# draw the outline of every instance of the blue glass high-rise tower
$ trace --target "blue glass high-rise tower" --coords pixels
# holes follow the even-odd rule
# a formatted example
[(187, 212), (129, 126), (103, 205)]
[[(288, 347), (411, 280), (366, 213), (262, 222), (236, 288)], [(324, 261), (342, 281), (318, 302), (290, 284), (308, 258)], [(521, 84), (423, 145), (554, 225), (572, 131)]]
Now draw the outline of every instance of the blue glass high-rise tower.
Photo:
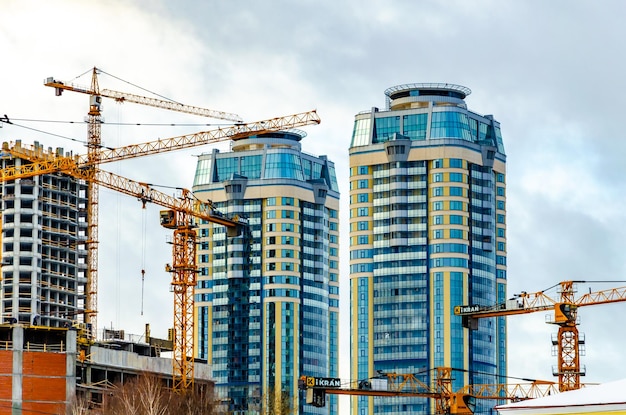
[[(457, 389), (466, 384), (500, 383), (506, 374), (505, 318), (481, 319), (478, 331), (464, 329), (460, 317), (454, 315), (454, 307), (463, 304), (493, 305), (506, 299), (506, 232), (505, 155), (499, 124), (491, 115), (480, 115), (467, 109), (465, 99), (471, 90), (459, 85), (433, 83), (402, 85), (386, 89), (387, 107), (383, 111), (376, 108), (356, 115), (350, 151), (350, 273), (351, 297), (351, 378), (362, 380), (389, 372), (415, 374), (421, 380), (432, 385), (435, 367), (455, 368), (452, 388)], [(434, 404), (425, 398), (376, 398), (352, 397), (352, 414), (359, 415), (382, 413), (434, 413)], [(493, 406), (494, 402), (485, 401), (484, 407)]]
[(317, 157), (301, 152), (302, 131), (292, 131), (259, 135), (233, 142), (229, 153), (216, 151), (199, 157), (193, 190), (196, 197), (204, 201), (210, 200), (219, 211), (229, 215), (239, 215), (249, 220), (249, 228), (237, 237), (228, 236), (224, 227), (207, 223), (200, 225), (198, 259), (200, 272), (196, 298), (197, 324), (197, 355), (211, 363), (218, 393), (233, 413), (256, 413), (262, 405), (278, 401), (294, 403), (296, 414), (337, 414), (337, 397), (329, 397), (325, 408), (317, 408), (306, 404), (303, 392), (298, 390), (299, 376), (338, 377), (339, 245), (339, 194), (334, 164), (324, 156)]

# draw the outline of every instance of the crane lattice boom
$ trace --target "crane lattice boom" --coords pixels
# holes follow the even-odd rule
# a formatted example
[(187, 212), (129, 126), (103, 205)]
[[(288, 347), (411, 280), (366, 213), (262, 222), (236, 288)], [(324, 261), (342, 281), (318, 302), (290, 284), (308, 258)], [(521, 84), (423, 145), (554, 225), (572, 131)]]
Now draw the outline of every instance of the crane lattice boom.
[(112, 162), (189, 148), (231, 140), (236, 140), (245, 138), (255, 135), (286, 130), (313, 124), (320, 124), (320, 119), (315, 110), (287, 116), (274, 118), (201, 132), (157, 140), (110, 149), (101, 149), (99, 161), (88, 155), (65, 156), (51, 151), (44, 151), (42, 147), (26, 148), (17, 143), (13, 145), (3, 142), (3, 152), (32, 161), (32, 163), (0, 169), (0, 180), (10, 180), (70, 170), (96, 164)]
[[(66, 90), (96, 96), (100, 96), (110, 98), (121, 103), (126, 102), (130, 102), (154, 107), (169, 110), (200, 116), (237, 122), (243, 122), (242, 118), (236, 114), (220, 111), (207, 109), (183, 104), (173, 101), (141, 96), (125, 92), (116, 91), (108, 89), (101, 89), (98, 91), (88, 87), (56, 80), (52, 76), (44, 80), (44, 85), (50, 87), (55, 88), (57, 95), (61, 95), (62, 91)], [(99, 71), (95, 67), (93, 71)]]

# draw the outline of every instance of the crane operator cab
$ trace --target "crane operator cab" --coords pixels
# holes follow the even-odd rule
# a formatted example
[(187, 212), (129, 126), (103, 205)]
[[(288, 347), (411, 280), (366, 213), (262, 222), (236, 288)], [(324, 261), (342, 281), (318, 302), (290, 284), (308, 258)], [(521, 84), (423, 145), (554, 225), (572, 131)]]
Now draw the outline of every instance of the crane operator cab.
[(169, 229), (176, 229), (177, 227), (176, 212), (173, 210), (164, 210), (160, 211), (160, 222), (161, 226), (162, 226)]
[(570, 323), (575, 323), (577, 315), (577, 305), (568, 303), (559, 303), (555, 305), (555, 324)]
[(450, 402), (450, 406), (449, 410), (450, 414), (459, 415), (473, 415), (475, 410), (476, 405), (475, 401), (475, 397), (467, 394), (461, 393), (454, 393), (451, 397)]

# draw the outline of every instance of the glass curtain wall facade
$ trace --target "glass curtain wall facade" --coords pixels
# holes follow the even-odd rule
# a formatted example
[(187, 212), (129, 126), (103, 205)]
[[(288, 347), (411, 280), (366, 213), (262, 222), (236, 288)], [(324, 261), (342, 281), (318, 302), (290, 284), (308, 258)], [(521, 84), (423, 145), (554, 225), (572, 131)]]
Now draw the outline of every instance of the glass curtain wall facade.
[(211, 200), (218, 211), (228, 215), (238, 215), (249, 220), (249, 227), (242, 233), (230, 236), (222, 226), (206, 223), (199, 226), (199, 283), (196, 291), (197, 323), (197, 356), (212, 363), (217, 392), (233, 413), (257, 413), (261, 406), (275, 414), (280, 412), (268, 404), (269, 398), (294, 404), (299, 414), (337, 414), (337, 398), (329, 396), (325, 407), (319, 408), (306, 404), (304, 393), (298, 390), (299, 376), (338, 377), (339, 245), (339, 195), (334, 164), (324, 156), (317, 157), (301, 152), (302, 131), (291, 131), (256, 136), (234, 142), (231, 151), (223, 153), (216, 150), (199, 158), (193, 189), (196, 197), (203, 201)]
[[(1, 183), (2, 230), (1, 234), (2, 252), (2, 281), (0, 308), (3, 323), (15, 322), (53, 327), (69, 326), (75, 321), (82, 321), (85, 304), (87, 222), (86, 224), (87, 188), (85, 183), (61, 174), (51, 174)], [(2, 157), (2, 168), (25, 164), (26, 160)]]
[[(351, 302), (351, 378), (361, 380), (373, 379), (383, 373), (411, 373), (427, 384), (434, 385), (435, 367), (446, 367), (465, 371), (453, 371), (452, 388), (456, 390), (467, 384), (502, 383), (506, 372), (505, 318), (480, 319), (478, 330), (465, 330), (460, 317), (454, 315), (454, 306), (468, 304), (491, 305), (506, 299), (506, 232), (505, 155), (499, 124), (493, 117), (480, 115), (467, 109), (465, 98), (471, 91), (466, 87), (448, 84), (411, 84), (393, 87), (386, 90), (387, 110), (374, 109), (356, 115), (350, 151), (350, 268)], [(351, 408), (353, 415), (421, 413), (434, 413), (434, 402), (425, 398), (399, 398), (354, 396)], [(477, 412), (493, 407), (496, 401), (481, 401)]]

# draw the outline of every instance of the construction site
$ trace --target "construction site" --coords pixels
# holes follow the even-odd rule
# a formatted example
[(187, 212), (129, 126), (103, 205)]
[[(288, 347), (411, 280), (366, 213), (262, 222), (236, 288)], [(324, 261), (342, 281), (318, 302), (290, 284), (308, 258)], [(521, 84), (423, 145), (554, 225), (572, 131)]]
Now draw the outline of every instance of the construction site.
[[(60, 148), (47, 148), (40, 143), (4, 142), (1, 149), (2, 233), (0, 352), (0, 414), (64, 414), (75, 399), (84, 399), (96, 415), (116, 386), (145, 373), (158, 377), (166, 388), (180, 394), (199, 389), (212, 396), (216, 383), (211, 356), (198, 357), (198, 324), (197, 297), (201, 272), (202, 245), (198, 240), (198, 223), (220, 226), (225, 240), (244, 241), (231, 262), (243, 269), (252, 268), (245, 256), (250, 237), (250, 217), (223, 212), (209, 200), (201, 201), (192, 191), (180, 186), (175, 197), (146, 182), (138, 181), (102, 169), (109, 163), (219, 143), (254, 148), (262, 139), (277, 147), (286, 146), (284, 139), (300, 140), (304, 135), (289, 136), (294, 130), (322, 122), (315, 110), (246, 123), (237, 115), (99, 87), (100, 69), (93, 68), (89, 87), (47, 78), (43, 84), (57, 95), (78, 93), (89, 97), (87, 117), (87, 152), (78, 155)], [(580, 307), (626, 302), (626, 287), (609, 287), (578, 295), (577, 282), (565, 280), (543, 291), (523, 292), (496, 304), (453, 304), (454, 315), (461, 319), (465, 336), (479, 329), (481, 320), (541, 312), (548, 313), (557, 330), (552, 339), (555, 381), (529, 380), (488, 384), (467, 384), (459, 389), (457, 381), (468, 375), (458, 367), (429, 367), (431, 382), (425, 382), (422, 375), (381, 371), (366, 379), (341, 380), (336, 372), (325, 376), (296, 372), (298, 392), (307, 408), (322, 414), (338, 395), (384, 399), (422, 397), (437, 415), (474, 415), (477, 401), (484, 401), (505, 415), (539, 413), (531, 403), (589, 389), (588, 397), (600, 394), (584, 384), (585, 367), (581, 362), (586, 339), (578, 331)], [(98, 271), (100, 187), (136, 199), (140, 203), (160, 206), (159, 225), (171, 232), (171, 257), (164, 269), (171, 277), (170, 288), (173, 299), (173, 316), (165, 338), (152, 337), (150, 324), (141, 335), (130, 334), (121, 329), (105, 328), (98, 320), (98, 294), (102, 289)], [(229, 125), (191, 134), (111, 148), (103, 146), (101, 137), (102, 101), (107, 99), (227, 121)], [(244, 193), (247, 178), (232, 174), (223, 192)], [(221, 413), (269, 413), (235, 406), (217, 394), (214, 399), (225, 405)], [(309, 181), (322, 206), (328, 192), (334, 190), (316, 178)], [(626, 413), (626, 400), (614, 402), (616, 413)], [(554, 406), (580, 405), (575, 401), (562, 400)], [(253, 308), (253, 301), (235, 307)], [(284, 324), (289, 323), (289, 308), (285, 312)], [(1, 122), (10, 125), (11, 119), (5, 115)], [(273, 257), (275, 253), (267, 248), (267, 257)], [(322, 175), (333, 176), (321, 167)], [(298, 413), (277, 410), (273, 413)], [(585, 401), (592, 408), (597, 403)]]

